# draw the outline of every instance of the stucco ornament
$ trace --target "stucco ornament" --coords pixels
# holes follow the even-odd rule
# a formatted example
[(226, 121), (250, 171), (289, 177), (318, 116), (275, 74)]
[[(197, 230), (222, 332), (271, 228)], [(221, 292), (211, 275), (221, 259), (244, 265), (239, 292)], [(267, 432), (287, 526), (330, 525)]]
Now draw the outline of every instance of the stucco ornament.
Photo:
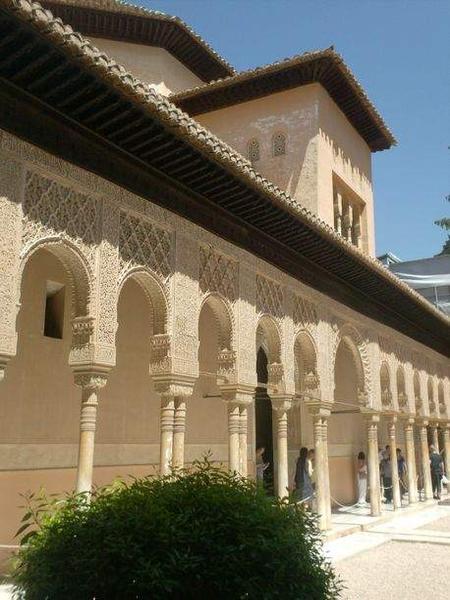
[(239, 277), (238, 262), (216, 251), (212, 247), (201, 245), (199, 249), (199, 277), (200, 289), (203, 293), (212, 292), (216, 292), (232, 302), (234, 302), (238, 296), (238, 281)]
[(262, 275), (258, 274), (256, 275), (257, 295), (257, 311), (261, 314), (267, 314), (279, 318), (283, 317), (284, 311), (284, 295), (282, 286), (278, 283)]

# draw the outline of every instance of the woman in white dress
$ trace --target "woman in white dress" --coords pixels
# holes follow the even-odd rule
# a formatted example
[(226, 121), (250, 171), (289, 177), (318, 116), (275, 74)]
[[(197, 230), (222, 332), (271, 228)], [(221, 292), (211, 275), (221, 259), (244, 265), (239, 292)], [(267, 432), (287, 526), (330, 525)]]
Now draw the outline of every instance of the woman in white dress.
[(357, 476), (358, 492), (358, 506), (366, 506), (367, 486), (367, 477), (368, 473), (366, 460), (364, 452), (360, 452), (358, 455)]

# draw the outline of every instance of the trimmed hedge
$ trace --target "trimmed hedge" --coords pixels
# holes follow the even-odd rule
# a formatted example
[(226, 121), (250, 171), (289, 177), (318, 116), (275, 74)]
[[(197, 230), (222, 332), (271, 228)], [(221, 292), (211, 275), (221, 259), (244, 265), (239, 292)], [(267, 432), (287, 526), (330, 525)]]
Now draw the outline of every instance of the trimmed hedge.
[(157, 479), (137, 479), (95, 491), (89, 504), (85, 495), (68, 496), (63, 500), (31, 500), (31, 510), (25, 515), (23, 529), (32, 528), (22, 544), (12, 577), (19, 599), (25, 591), (26, 600), (103, 600), (170, 599), (329, 600), (339, 597), (340, 585), (331, 567), (322, 557), (320, 537), (315, 518), (301, 506), (289, 501), (274, 501), (249, 481), (222, 471), (205, 460), (189, 472), (185, 471)]

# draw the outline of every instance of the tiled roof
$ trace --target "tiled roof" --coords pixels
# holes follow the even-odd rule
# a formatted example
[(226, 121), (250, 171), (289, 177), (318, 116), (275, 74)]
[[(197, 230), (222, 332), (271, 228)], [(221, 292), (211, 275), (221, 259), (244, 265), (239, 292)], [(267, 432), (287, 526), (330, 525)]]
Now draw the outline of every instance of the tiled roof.
[(295, 87), (316, 82), (321, 83), (367, 142), (373, 150), (384, 149), (396, 144), (396, 140), (355, 76), (338, 53), (332, 47), (295, 56), (263, 66), (241, 72), (188, 90), (184, 90), (171, 96), (172, 101), (193, 116)]
[[(166, 48), (179, 58), (189, 67), (201, 76), (203, 70), (198, 68), (198, 63), (203, 61), (209, 63), (203, 69), (205, 82), (212, 79), (206, 75), (215, 73), (215, 77), (233, 74), (236, 70), (221, 56), (199, 35), (179, 17), (169, 15), (163, 12), (153, 10), (117, 0), (42, 0), (41, 4), (51, 10), (55, 16), (60, 16), (65, 22), (75, 26), (77, 30), (86, 35), (94, 35), (98, 32), (114, 39), (159, 45)], [(134, 18), (137, 22), (135, 28), (130, 23), (124, 24), (117, 20), (120, 16)], [(100, 23), (96, 23), (95, 16), (104, 13)], [(106, 15), (115, 15), (116, 19), (107, 20)], [(147, 30), (142, 26), (142, 20), (148, 25)]]
[(323, 238), (339, 248), (342, 253), (371, 272), (387, 286), (393, 286), (407, 299), (427, 314), (444, 329), (448, 331), (450, 320), (422, 297), (385, 268), (379, 261), (365, 254), (344, 239), (312, 213), (300, 205), (284, 191), (255, 171), (247, 160), (218, 138), (176, 107), (170, 100), (156, 93), (152, 87), (138, 80), (121, 66), (93, 46), (91, 42), (65, 25), (37, 3), (30, 0), (0, 0), (0, 8), (11, 12), (18, 18), (40, 31), (41, 35), (45, 37), (71, 57), (124, 95), (131, 102), (143, 109), (158, 120), (175, 136), (197, 150), (207, 159), (213, 161), (222, 167), (224, 171), (265, 197), (274, 205), (295, 216), (298, 221), (305, 224)]

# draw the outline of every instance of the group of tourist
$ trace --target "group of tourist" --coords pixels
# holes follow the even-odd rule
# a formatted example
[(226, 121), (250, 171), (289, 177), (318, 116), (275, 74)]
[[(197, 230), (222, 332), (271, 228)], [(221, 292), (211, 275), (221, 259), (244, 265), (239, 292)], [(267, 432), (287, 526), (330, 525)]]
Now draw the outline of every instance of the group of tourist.
[[(315, 487), (315, 476), (314, 449), (302, 447), (297, 459), (294, 482), (295, 496), (297, 500), (311, 505)], [(391, 447), (387, 445), (379, 453), (380, 480), (383, 502), (390, 504), (393, 500), (393, 491)], [(440, 499), (443, 480), (447, 483), (444, 473), (444, 462), (442, 456), (432, 444), (430, 450), (430, 465), (433, 493), (433, 498)], [(357, 506), (362, 507), (367, 506), (368, 481), (368, 470), (365, 453), (360, 451), (357, 458)], [(396, 454), (400, 491), (402, 496), (408, 491), (407, 472), (407, 464), (400, 448), (396, 448)], [(260, 485), (264, 485), (264, 473), (270, 465), (264, 459), (265, 448), (261, 447), (256, 450), (256, 480)]]

